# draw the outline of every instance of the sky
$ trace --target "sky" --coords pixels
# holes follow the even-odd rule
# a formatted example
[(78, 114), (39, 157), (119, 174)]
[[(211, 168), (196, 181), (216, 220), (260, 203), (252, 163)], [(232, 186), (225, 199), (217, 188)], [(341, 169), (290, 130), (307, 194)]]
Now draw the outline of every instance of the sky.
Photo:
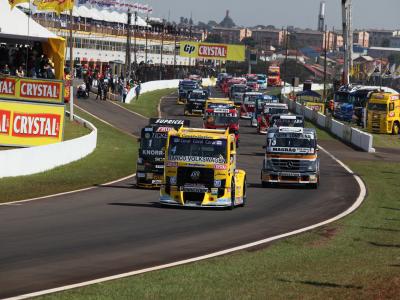
[[(316, 29), (317, 27), (320, 0), (209, 0), (144, 0), (140, 3), (147, 4), (153, 7), (154, 11), (153, 16), (168, 19), (169, 15), (171, 21), (178, 21), (180, 16), (190, 17), (191, 12), (193, 17), (194, 22), (214, 20), (220, 22), (224, 17), (227, 9), (230, 9), (230, 15), (237, 26), (273, 25), (279, 28), (284, 26), (291, 25), (296, 27)], [(377, 29), (400, 29), (400, 0), (352, 0), (353, 4), (353, 23), (355, 28), (360, 29), (376, 28)], [(325, 0), (326, 4), (326, 24), (330, 27), (341, 28), (341, 0)]]

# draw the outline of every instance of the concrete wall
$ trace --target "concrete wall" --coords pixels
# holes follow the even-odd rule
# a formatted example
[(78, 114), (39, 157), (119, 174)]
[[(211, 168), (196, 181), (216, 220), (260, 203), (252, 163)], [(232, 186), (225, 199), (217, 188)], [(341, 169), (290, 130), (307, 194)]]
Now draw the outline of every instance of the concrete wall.
[(282, 94), (282, 102), (287, 103), (290, 110), (302, 115), (308, 120), (329, 132), (345, 142), (354, 146), (357, 148), (367, 152), (375, 152), (375, 149), (373, 147), (373, 136), (358, 129), (344, 124), (340, 122), (313, 110), (289, 99)]
[(97, 128), (89, 122), (75, 115), (74, 119), (86, 127), (92, 130), (91, 134), (74, 139), (58, 143), (48, 145), (10, 150), (0, 151), (0, 178), (35, 174), (52, 169), (56, 167), (64, 165), (80, 159), (90, 154), (95, 150), (97, 142)]

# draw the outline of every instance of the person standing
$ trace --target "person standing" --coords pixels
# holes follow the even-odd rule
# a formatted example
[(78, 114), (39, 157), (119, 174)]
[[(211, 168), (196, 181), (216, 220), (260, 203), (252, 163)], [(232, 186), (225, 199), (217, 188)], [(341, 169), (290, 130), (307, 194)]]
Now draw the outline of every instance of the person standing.
[(141, 89), (141, 85), (140, 81), (138, 81), (136, 86), (135, 88), (136, 100), (138, 100), (140, 95)]
[(99, 82), (98, 80), (97, 90), (97, 94), (95, 100), (97, 100), (100, 96), (100, 100), (102, 100), (103, 84), (103, 78), (100, 78)]

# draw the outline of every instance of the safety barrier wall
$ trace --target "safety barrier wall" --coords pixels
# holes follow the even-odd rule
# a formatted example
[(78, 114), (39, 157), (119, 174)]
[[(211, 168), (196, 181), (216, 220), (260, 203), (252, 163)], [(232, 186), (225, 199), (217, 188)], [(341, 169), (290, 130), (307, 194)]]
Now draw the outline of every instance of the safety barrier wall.
[[(178, 87), (180, 79), (174, 79), (172, 80), (166, 80), (152, 81), (146, 82), (141, 84), (141, 89), (140, 94), (157, 90), (163, 89), (174, 88), (178, 89)], [(136, 95), (135, 89), (131, 89), (128, 94), (126, 98), (126, 103), (130, 103), (131, 102), (135, 99)], [(204, 78), (202, 82), (203, 86), (214, 85), (216, 83), (209, 78)]]
[(95, 150), (97, 143), (97, 128), (91, 123), (77, 116), (73, 116), (75, 120), (84, 126), (92, 130), (89, 134), (78, 138), (58, 143), (47, 145), (34, 147), (0, 151), (0, 178), (28, 175), (34, 174), (49, 170), (78, 160), (90, 154)]
[(290, 110), (302, 115), (308, 120), (329, 132), (345, 142), (354, 146), (364, 151), (369, 152), (375, 152), (375, 149), (373, 147), (373, 136), (358, 129), (344, 124), (338, 121), (333, 119), (329, 116), (324, 115), (287, 98), (283, 93), (282, 95), (282, 99), (284, 103), (288, 104)]

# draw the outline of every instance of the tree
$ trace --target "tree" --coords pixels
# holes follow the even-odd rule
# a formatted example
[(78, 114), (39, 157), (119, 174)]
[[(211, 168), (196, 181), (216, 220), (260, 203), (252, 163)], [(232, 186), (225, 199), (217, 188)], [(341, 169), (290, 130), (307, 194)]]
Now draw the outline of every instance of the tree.
[(208, 35), (205, 41), (205, 42), (214, 43), (222, 43), (223, 41), (221, 36), (216, 34), (211, 34), (209, 35)]
[(215, 21), (212, 20), (210, 21), (206, 24), (210, 27), (214, 27), (218, 26), (218, 23)]
[(256, 44), (256, 41), (251, 37), (246, 37), (242, 39), (241, 43), (249, 47), (250, 47), (254, 48)]

